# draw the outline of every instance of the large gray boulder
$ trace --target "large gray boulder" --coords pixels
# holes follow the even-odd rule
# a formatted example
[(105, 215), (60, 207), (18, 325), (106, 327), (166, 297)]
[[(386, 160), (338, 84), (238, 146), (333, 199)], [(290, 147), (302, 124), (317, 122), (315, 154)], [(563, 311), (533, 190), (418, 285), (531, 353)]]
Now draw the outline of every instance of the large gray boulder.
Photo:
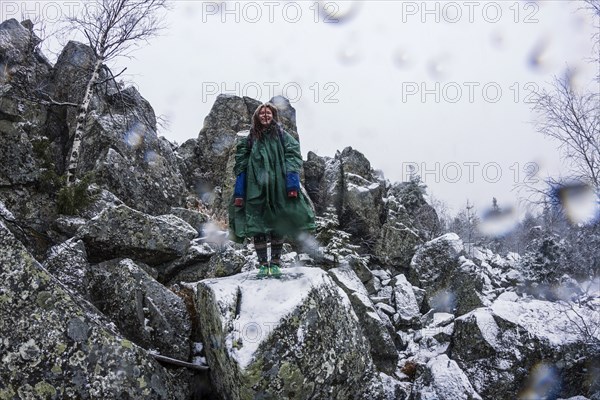
[(385, 199), (385, 222), (382, 224), (380, 232), (375, 245), (374, 252), (375, 257), (381, 262), (388, 265), (393, 265), (402, 268), (408, 267), (411, 259), (415, 253), (417, 245), (424, 243), (420, 231), (414, 225), (414, 218), (402, 203), (403, 198), (399, 198), (394, 195), (394, 185), (388, 191), (387, 197)]
[(20, 231), (9, 227), (36, 257), (42, 257), (50, 243), (41, 235), (30, 234), (32, 232), (45, 232), (48, 227), (48, 221), (56, 215), (47, 194), (39, 193), (38, 188), (46, 175), (46, 166), (38, 156), (44, 147), (42, 138), (45, 133), (48, 114), (48, 108), (36, 95), (35, 89), (46, 86), (51, 66), (43, 57), (36, 46), (41, 42), (30, 30), (13, 18), (0, 24), (0, 199), (14, 214), (22, 227)]
[[(599, 319), (597, 310), (572, 303), (558, 303), (529, 299), (520, 299), (514, 295), (503, 295), (489, 307), (476, 309), (454, 320), (455, 329), (453, 334), (451, 356), (463, 370), (478, 392), (485, 398), (516, 398), (530, 389), (540, 398), (557, 396), (568, 397), (580, 394), (590, 395), (600, 387), (598, 376), (585, 371), (593, 371), (595, 361), (594, 342), (600, 343), (600, 334), (599, 330), (586, 331), (586, 326), (596, 326)], [(536, 378), (550, 380), (542, 387), (535, 387)]]
[(0, 120), (0, 185), (4, 186), (20, 184), (20, 185), (36, 183), (39, 178), (40, 170), (40, 165), (34, 157), (33, 147), (30, 136), (18, 125), (12, 122), (4, 120)]
[(218, 391), (227, 399), (274, 398), (293, 398), (297, 399), (320, 398), (359, 399), (381, 397), (376, 393), (366, 393), (367, 385), (373, 378), (373, 366), (368, 342), (364, 338), (358, 319), (347, 296), (323, 270), (317, 268), (295, 267), (286, 269), (281, 280), (256, 280), (256, 273), (245, 273), (226, 278), (205, 280), (198, 284), (198, 309), (205, 310), (200, 315), (200, 325), (206, 348), (208, 362), (211, 367), (211, 377)]
[(348, 146), (340, 153), (335, 156), (340, 158), (343, 193), (340, 214), (340, 224), (342, 228), (356, 238), (367, 242), (369, 246), (374, 246), (376, 240), (380, 233), (381, 225), (381, 217), (384, 209), (383, 196), (385, 192), (385, 184), (376, 178), (369, 162), (361, 153)]
[[(254, 111), (261, 103), (257, 100), (247, 97), (240, 97), (232, 95), (221, 94), (217, 98), (205, 120), (197, 139), (191, 139), (182, 144), (177, 150), (179, 167), (184, 177), (187, 188), (206, 203), (211, 205), (216, 215), (226, 219), (228, 202), (233, 192), (234, 180), (233, 171), (235, 150), (238, 134), (245, 135), (250, 128)], [(280, 121), (287, 132), (298, 139), (296, 124), (295, 110), (287, 99), (278, 96), (271, 99), (280, 112)]]
[(385, 184), (377, 178), (369, 162), (362, 153), (351, 147), (347, 147), (333, 157), (320, 157), (313, 153), (309, 153), (308, 159), (304, 164), (306, 185), (307, 191), (319, 215), (331, 207), (339, 218), (340, 229), (352, 235), (351, 241), (361, 245), (363, 250), (373, 246), (380, 233), (382, 216), (384, 208), (383, 197), (385, 190)]
[(225, 208), (221, 204), (224, 198), (220, 192), (224, 188), (229, 186), (233, 173), (227, 166), (234, 153), (237, 132), (244, 131), (250, 128), (251, 117), (254, 110), (261, 103), (256, 100), (246, 97), (241, 97), (221, 94), (217, 98), (205, 120), (197, 139), (190, 139), (177, 149), (179, 166), (185, 179), (187, 187), (206, 203), (214, 205), (218, 208)]
[(25, 129), (29, 130), (44, 123), (47, 116), (47, 105), (37, 100), (35, 91), (47, 85), (51, 66), (47, 59), (40, 52), (38, 45), (41, 41), (34, 32), (13, 18), (0, 23), (0, 64), (2, 68), (0, 72), (0, 119), (22, 123)]
[[(80, 177), (89, 172), (94, 172), (94, 181), (119, 197), (125, 204), (147, 213), (156, 214), (168, 212), (172, 206), (181, 205), (186, 194), (185, 185), (172, 146), (166, 139), (158, 137), (156, 117), (151, 106), (134, 87), (122, 88), (111, 79), (108, 68), (102, 67), (99, 81), (107, 81), (101, 86), (92, 100), (81, 145), (80, 156), (77, 173)], [(78, 103), (82, 98), (96, 57), (88, 46), (75, 42), (69, 42), (60, 55), (54, 69), (55, 97), (58, 101)], [(68, 137), (64, 139), (70, 146), (76, 123), (76, 108), (63, 108), (56, 124), (65, 126)]]
[(55, 277), (70, 291), (79, 295), (83, 298), (89, 299), (88, 289), (89, 269), (84, 243), (81, 241), (70, 239), (68, 241), (52, 247), (49, 252), (49, 255), (43, 263), (43, 266)]
[(164, 369), (145, 351), (113, 330), (97, 317), (94, 310), (69, 292), (33, 258), (0, 221), (0, 279), (3, 283), (0, 292), (0, 353), (2, 360), (0, 371), (0, 398), (78, 398), (82, 399), (105, 398), (134, 398), (167, 399), (183, 395), (184, 390), (176, 388), (169, 373)]
[[(117, 195), (124, 203), (141, 211), (155, 215), (167, 212), (174, 206), (181, 205), (186, 191), (171, 145), (166, 139), (157, 136), (155, 127), (148, 122), (149, 116), (143, 113), (143, 117), (132, 117), (124, 110), (124, 114), (113, 116), (106, 114), (91, 113), (89, 128), (82, 141), (81, 158), (79, 169), (80, 175), (93, 170), (95, 182)], [(139, 101), (137, 107), (143, 108), (147, 103), (131, 88), (131, 97)]]
[(172, 215), (167, 215), (155, 217), (142, 213), (126, 206), (122, 206), (106, 208), (101, 214), (89, 221), (78, 230), (77, 237), (82, 239), (85, 243), (89, 258), (91, 262), (105, 261), (113, 258), (126, 257), (141, 261), (150, 265), (157, 265), (184, 255), (190, 244), (190, 240), (197, 236), (197, 231), (181, 219)]
[(129, 259), (110, 261), (92, 266), (90, 273), (90, 295), (92, 303), (96, 305), (100, 311), (114, 322), (122, 333), (131, 341), (149, 350), (155, 350), (162, 354), (173, 358), (188, 361), (190, 354), (190, 338), (191, 328), (190, 317), (182, 299), (152, 278), (145, 270)]
[(421, 246), (415, 254), (411, 261), (409, 277), (412, 283), (419, 287), (429, 287), (437, 285), (445, 280), (446, 275), (453, 271), (458, 263), (458, 257), (464, 253), (464, 247), (462, 242), (456, 233), (449, 233), (430, 241)]
[(428, 361), (423, 371), (416, 380), (412, 389), (411, 399), (418, 400), (481, 400), (481, 396), (475, 391), (464, 372), (459, 367), (455, 361), (449, 359), (447, 355), (443, 354)]
[(406, 328), (417, 324), (421, 316), (420, 309), (420, 304), (415, 294), (415, 291), (404, 275), (400, 274), (394, 278), (393, 295), (395, 307), (397, 313), (397, 317), (395, 321), (395, 326)]
[(194, 240), (185, 255), (181, 258), (177, 259), (163, 267), (159, 269), (160, 280), (169, 284), (185, 282), (196, 282), (208, 278), (216, 278), (233, 275), (241, 272), (243, 267), (250, 262), (247, 258), (250, 254), (244, 254), (237, 249), (228, 244), (220, 246)]
[(372, 357), (374, 362), (378, 369), (391, 375), (396, 371), (398, 359), (398, 354), (393, 339), (368, 296), (368, 292), (354, 271), (348, 265), (331, 269), (328, 272), (337, 284), (345, 291), (349, 298), (353, 308), (360, 321), (361, 325), (366, 337), (370, 344)]
[(411, 261), (408, 277), (411, 282), (417, 286), (426, 290), (426, 297), (427, 305), (439, 312), (446, 312), (459, 315), (464, 314), (476, 308), (489, 304), (488, 299), (483, 295), (484, 290), (489, 288), (490, 280), (486, 268), (476, 264), (464, 257), (464, 248), (462, 242), (456, 233), (448, 233), (426, 243), (419, 247)]

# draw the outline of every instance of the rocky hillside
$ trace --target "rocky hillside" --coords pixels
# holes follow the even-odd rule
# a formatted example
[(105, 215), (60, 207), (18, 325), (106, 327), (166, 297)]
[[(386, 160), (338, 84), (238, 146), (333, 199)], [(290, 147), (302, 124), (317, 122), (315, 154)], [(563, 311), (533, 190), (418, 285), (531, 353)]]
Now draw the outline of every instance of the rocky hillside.
[[(236, 136), (247, 129), (258, 100), (219, 95), (199, 134), (178, 147), (156, 134), (156, 118), (151, 106), (136, 89), (116, 84), (105, 67), (88, 115), (76, 190), (66, 191), (63, 177), (77, 111), (95, 55), (83, 44), (70, 42), (52, 66), (37, 49), (39, 39), (15, 19), (0, 24), (0, 367), (0, 399), (125, 399), (476, 399), (600, 399), (600, 292), (597, 281), (584, 283), (563, 276), (562, 285), (543, 291), (529, 291), (521, 272), (519, 254), (497, 255), (484, 248), (466, 249), (456, 234), (441, 232), (438, 219), (418, 181), (393, 183), (386, 180), (359, 151), (348, 147), (329, 157), (309, 153), (303, 171), (305, 186), (317, 213), (317, 233), (285, 244), (283, 276), (281, 280), (257, 280), (253, 245), (228, 242), (224, 220), (233, 185), (233, 153)], [(297, 136), (295, 110), (285, 98), (275, 98), (287, 130)]]

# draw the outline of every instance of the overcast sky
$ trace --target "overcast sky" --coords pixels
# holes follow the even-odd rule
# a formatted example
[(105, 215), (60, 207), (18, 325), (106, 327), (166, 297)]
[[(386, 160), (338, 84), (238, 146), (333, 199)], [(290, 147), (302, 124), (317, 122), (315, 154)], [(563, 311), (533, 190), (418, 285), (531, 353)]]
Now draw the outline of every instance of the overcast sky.
[(455, 212), (469, 199), (479, 210), (489, 206), (494, 196), (502, 207), (516, 203), (515, 183), (523, 182), (533, 172), (557, 174), (559, 167), (557, 145), (534, 131), (531, 104), (526, 103), (531, 89), (545, 87), (555, 75), (563, 75), (567, 66), (576, 69), (575, 83), (583, 88), (599, 88), (592, 80), (599, 67), (584, 60), (592, 56), (593, 17), (581, 9), (581, 2), (553, 1), (512, 1), (489, 2), (469, 1), (446, 2), (398, 1), (336, 2), (299, 1), (217, 2), (177, 1), (166, 17), (169, 29), (135, 53), (134, 60), (120, 60), (112, 67), (116, 72), (127, 66), (126, 80), (134, 83), (159, 115), (167, 116), (171, 127), (159, 133), (179, 143), (197, 136), (218, 93), (245, 95), (267, 102), (273, 94), (287, 95), (295, 106), (303, 154), (312, 151), (322, 156), (331, 156), (348, 145), (360, 151), (391, 181), (405, 181), (413, 164), (435, 197), (446, 201)]

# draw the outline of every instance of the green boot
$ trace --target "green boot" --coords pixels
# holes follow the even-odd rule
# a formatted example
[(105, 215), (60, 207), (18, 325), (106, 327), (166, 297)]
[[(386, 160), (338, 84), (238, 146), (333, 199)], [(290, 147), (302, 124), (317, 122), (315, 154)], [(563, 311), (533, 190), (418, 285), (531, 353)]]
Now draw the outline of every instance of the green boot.
[(277, 278), (281, 277), (281, 270), (279, 265), (274, 263), (271, 263), (269, 268), (270, 270), (270, 276)]
[(261, 279), (267, 277), (269, 274), (270, 276), (270, 269), (268, 265), (264, 264), (259, 267), (259, 270), (257, 274), (257, 278)]

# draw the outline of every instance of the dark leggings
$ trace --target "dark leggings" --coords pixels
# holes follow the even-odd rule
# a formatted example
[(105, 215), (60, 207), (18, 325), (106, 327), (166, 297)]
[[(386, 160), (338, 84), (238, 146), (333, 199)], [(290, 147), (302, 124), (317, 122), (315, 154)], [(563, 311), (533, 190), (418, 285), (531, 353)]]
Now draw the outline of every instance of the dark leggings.
[(279, 236), (274, 233), (269, 234), (260, 234), (253, 237), (254, 243), (255, 248), (258, 258), (260, 264), (266, 264), (268, 260), (267, 253), (267, 243), (270, 237), (271, 247), (271, 263), (280, 264), (280, 258), (282, 250), (283, 244), (283, 237)]

